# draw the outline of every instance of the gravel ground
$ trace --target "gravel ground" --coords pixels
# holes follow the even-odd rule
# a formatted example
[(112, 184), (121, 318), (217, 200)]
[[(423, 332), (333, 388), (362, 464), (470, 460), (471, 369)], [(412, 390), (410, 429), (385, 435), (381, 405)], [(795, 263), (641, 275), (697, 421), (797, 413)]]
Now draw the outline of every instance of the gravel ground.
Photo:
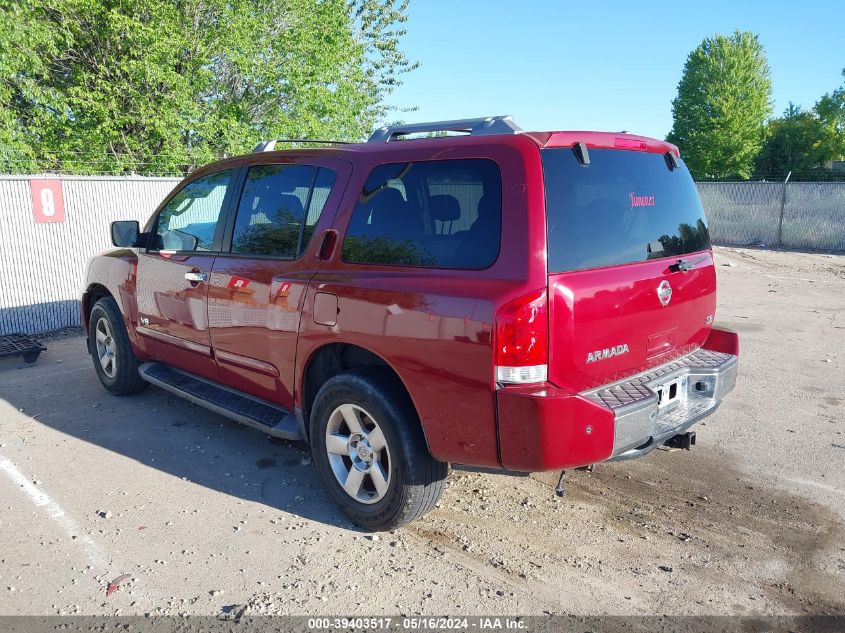
[(273, 440), (153, 388), (136, 397), (114, 398), (99, 387), (80, 335), (47, 340), (48, 350), (34, 366), (5, 362), (0, 375), (0, 614), (218, 614), (236, 604), (254, 614), (745, 614), (845, 613), (845, 352), (845, 256), (719, 248), (717, 254), (720, 294), (717, 321), (741, 332), (742, 355), (738, 387), (721, 409), (698, 427), (698, 445), (691, 451), (657, 451), (644, 460), (597, 467), (595, 473), (572, 472), (564, 499), (554, 496), (555, 473), (519, 477), (454, 470), (440, 507), (411, 528), (370, 536), (344, 520), (323, 492), (305, 445)]

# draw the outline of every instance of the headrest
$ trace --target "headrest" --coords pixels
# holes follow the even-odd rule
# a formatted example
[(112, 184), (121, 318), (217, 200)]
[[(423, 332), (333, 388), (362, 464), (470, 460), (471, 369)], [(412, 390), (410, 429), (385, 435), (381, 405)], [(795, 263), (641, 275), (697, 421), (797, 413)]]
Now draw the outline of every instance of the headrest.
[(380, 211), (394, 210), (401, 211), (404, 207), (406, 203), (404, 198), (399, 190), (391, 187), (387, 187), (379, 191), (372, 199), (372, 207)]
[(479, 218), (486, 218), (492, 220), (493, 216), (499, 214), (500, 210), (500, 206), (499, 197), (495, 195), (485, 194), (480, 199), (477, 206), (477, 214)]
[(459, 203), (457, 199), (450, 195), (435, 195), (430, 197), (429, 202), (429, 209), (431, 217), (436, 220), (443, 222), (447, 222), (456, 220), (461, 216), (461, 211)]
[(283, 209), (292, 213), (297, 217), (301, 216), (304, 212), (303, 204), (302, 203), (298, 196), (290, 194), (282, 194), (277, 197), (278, 208), (281, 210)]

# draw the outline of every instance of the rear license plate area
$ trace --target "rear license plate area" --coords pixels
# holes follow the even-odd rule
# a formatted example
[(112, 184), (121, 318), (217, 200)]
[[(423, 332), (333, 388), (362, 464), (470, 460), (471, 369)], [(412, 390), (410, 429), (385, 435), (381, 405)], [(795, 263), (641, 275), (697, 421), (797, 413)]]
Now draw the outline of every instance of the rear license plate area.
[(662, 408), (680, 401), (685, 388), (685, 382), (684, 377), (679, 377), (675, 379), (655, 386), (653, 389), (658, 398), (658, 408)]

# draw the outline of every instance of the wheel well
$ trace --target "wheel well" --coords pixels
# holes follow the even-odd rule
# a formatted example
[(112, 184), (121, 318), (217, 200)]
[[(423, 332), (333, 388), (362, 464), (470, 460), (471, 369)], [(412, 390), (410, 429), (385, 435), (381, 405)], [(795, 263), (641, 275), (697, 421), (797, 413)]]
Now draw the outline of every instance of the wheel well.
[(96, 283), (89, 286), (86, 293), (85, 304), (83, 309), (86, 330), (89, 324), (91, 310), (97, 301), (105, 297), (112, 297), (112, 295), (106, 287)]
[(407, 398), (407, 402), (413, 407), (413, 403), (409, 393), (396, 371), (382, 358), (364, 348), (352, 344), (340, 343), (332, 343), (324, 346), (314, 353), (309, 361), (304, 374), (303, 387), (303, 414), (305, 422), (305, 428), (309, 430), (310, 413), (317, 394), (324, 383), (336, 374), (353, 369), (369, 368), (375, 370), (395, 383), (396, 388), (402, 397)]

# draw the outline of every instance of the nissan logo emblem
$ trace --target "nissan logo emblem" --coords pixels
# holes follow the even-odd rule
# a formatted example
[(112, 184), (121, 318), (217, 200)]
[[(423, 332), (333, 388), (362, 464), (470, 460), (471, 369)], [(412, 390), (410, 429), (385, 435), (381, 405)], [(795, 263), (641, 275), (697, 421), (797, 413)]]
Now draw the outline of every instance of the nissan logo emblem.
[(671, 286), (667, 280), (663, 280), (657, 288), (657, 295), (660, 302), (662, 306), (666, 306), (670, 302), (672, 295), (672, 290)]

